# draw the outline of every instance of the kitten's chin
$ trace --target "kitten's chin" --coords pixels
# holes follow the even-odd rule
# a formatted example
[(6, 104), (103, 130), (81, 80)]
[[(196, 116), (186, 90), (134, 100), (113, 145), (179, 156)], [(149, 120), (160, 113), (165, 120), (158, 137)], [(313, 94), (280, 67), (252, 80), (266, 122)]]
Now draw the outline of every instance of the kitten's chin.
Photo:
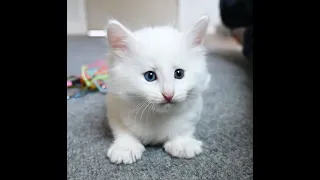
[(163, 102), (157, 103), (157, 105), (155, 109), (156, 112), (161, 113), (170, 113), (178, 110), (182, 108), (185, 103), (186, 102), (177, 101), (173, 101), (171, 102)]
[(172, 111), (179, 106), (177, 105), (179, 104), (171, 103), (160, 103), (156, 106), (155, 110), (156, 112), (161, 113), (167, 113)]

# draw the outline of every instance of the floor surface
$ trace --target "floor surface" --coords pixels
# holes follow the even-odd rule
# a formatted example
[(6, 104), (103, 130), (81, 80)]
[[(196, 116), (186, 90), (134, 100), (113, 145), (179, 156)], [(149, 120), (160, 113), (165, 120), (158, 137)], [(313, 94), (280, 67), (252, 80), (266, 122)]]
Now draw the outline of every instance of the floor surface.
[[(142, 159), (136, 163), (131, 165), (117, 165), (111, 164), (107, 158), (106, 153), (111, 141), (110, 134), (103, 124), (103, 120), (105, 116), (104, 94), (91, 94), (79, 99), (68, 100), (67, 105), (67, 156), (68, 170), (67, 175), (69, 180), (157, 180), (161, 179), (166, 180), (242, 180), (253, 179), (253, 172), (252, 168), (253, 164), (252, 137), (253, 126), (252, 119), (252, 80), (248, 69), (248, 65), (245, 60), (239, 60), (238, 56), (233, 57), (232, 55), (226, 56), (222, 54), (209, 54), (208, 59), (209, 68), (212, 75), (212, 79), (209, 90), (205, 93), (205, 104), (202, 119), (199, 124), (196, 133), (197, 138), (203, 141), (204, 145), (204, 151), (200, 156), (189, 160), (172, 158), (160, 147), (148, 147), (144, 153)], [(75, 74), (79, 74), (81, 65), (89, 63), (99, 59), (104, 59), (107, 49), (104, 38), (74, 37), (68, 37), (67, 41), (68, 51), (67, 67), (68, 75)]]

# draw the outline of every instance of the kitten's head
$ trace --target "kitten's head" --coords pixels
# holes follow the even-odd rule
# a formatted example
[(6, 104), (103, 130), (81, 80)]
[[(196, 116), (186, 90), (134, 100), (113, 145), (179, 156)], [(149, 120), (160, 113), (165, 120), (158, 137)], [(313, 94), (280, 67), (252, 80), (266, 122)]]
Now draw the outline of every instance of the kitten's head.
[(136, 32), (132, 32), (126, 28), (117, 21), (113, 20), (108, 23), (107, 34), (110, 51), (110, 55), (108, 60), (110, 68), (109, 83), (109, 92), (115, 94), (124, 99), (146, 101), (150, 103), (157, 104), (158, 109), (167, 109), (182, 104), (203, 92), (210, 80), (210, 76), (207, 70), (205, 56), (205, 51), (202, 45), (207, 28), (209, 20), (207, 16), (201, 18), (195, 26), (188, 32), (182, 32), (170, 27), (163, 27), (145, 28)]

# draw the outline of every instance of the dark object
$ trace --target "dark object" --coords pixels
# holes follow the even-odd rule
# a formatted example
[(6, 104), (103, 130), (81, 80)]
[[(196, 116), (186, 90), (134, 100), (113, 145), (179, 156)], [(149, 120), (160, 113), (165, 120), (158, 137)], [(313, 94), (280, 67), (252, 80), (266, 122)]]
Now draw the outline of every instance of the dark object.
[(243, 53), (251, 62), (253, 59), (253, 0), (220, 0), (220, 14), (221, 20), (225, 26), (231, 30), (238, 28), (245, 27), (246, 29), (244, 33), (243, 42)]
[(253, 16), (252, 18), (253, 8), (252, 10), (253, 4), (253, 0), (220, 0), (220, 13), (221, 19), (225, 26), (231, 29), (233, 29), (243, 27), (247, 27), (252, 26), (253, 22)]
[(253, 59), (253, 30), (251, 25), (250, 27), (248, 27), (244, 33), (243, 44), (243, 52), (244, 56), (248, 58), (252, 63)]

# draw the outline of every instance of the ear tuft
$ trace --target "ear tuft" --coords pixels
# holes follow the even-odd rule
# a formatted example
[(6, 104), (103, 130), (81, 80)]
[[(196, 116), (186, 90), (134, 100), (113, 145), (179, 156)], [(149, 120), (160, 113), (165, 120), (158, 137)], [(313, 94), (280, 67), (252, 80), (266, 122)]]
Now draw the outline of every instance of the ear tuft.
[(107, 36), (108, 42), (110, 46), (113, 50), (121, 51), (128, 50), (128, 41), (133, 38), (132, 33), (125, 27), (119, 22), (115, 20), (110, 20), (107, 27)]
[(193, 46), (197, 46), (202, 45), (202, 44), (204, 40), (205, 35), (206, 35), (209, 22), (209, 18), (208, 16), (204, 16), (200, 18), (200, 19), (192, 29), (188, 32), (188, 36), (191, 38), (192, 44)]

